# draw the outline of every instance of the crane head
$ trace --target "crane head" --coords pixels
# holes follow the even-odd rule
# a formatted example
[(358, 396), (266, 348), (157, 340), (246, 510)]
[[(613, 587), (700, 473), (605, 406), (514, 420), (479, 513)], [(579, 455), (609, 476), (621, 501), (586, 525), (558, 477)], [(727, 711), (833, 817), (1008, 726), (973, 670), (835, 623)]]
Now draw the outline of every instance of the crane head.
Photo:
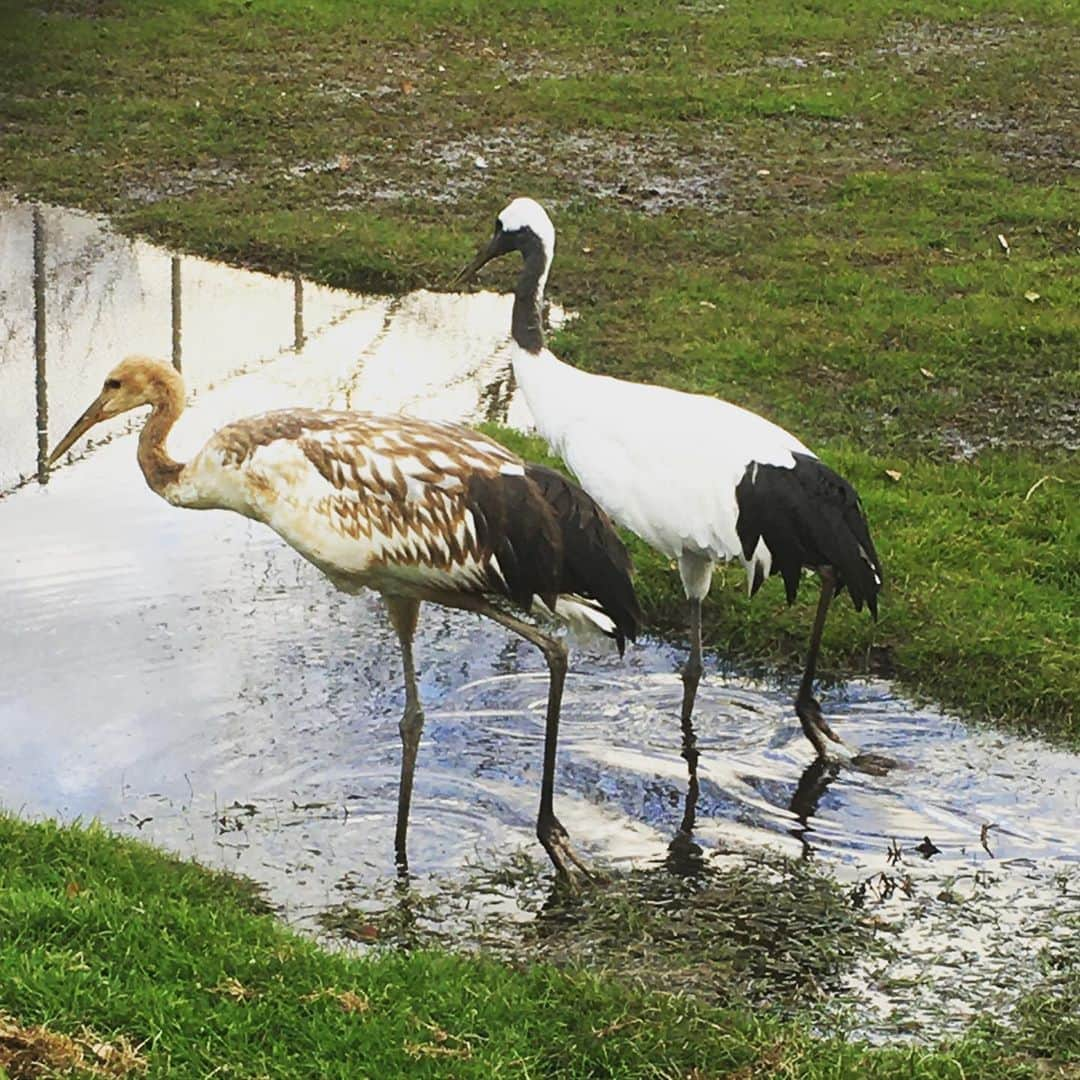
[(494, 234), (487, 246), (456, 276), (455, 282), (470, 280), (488, 261), (516, 250), (525, 254), (528, 248), (538, 243), (543, 253), (545, 264), (549, 266), (553, 256), (555, 243), (555, 230), (550, 218), (542, 206), (531, 198), (521, 197), (515, 199), (502, 210), (496, 220)]
[(50, 454), (48, 463), (51, 467), (81, 436), (98, 423), (144, 405), (158, 406), (171, 402), (183, 404), (183, 382), (178, 373), (168, 364), (143, 357), (131, 356), (120, 362), (106, 377), (100, 394), (76, 421)]

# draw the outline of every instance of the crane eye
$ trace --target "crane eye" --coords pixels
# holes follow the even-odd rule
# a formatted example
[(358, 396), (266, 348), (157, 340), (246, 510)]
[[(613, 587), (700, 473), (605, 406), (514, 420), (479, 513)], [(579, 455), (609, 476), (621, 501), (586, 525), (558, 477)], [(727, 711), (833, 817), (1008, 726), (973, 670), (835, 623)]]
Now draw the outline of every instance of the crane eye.
[(104, 386), (105, 390), (116, 390), (120, 388), (121, 384), (120, 380), (113, 378), (105, 379)]

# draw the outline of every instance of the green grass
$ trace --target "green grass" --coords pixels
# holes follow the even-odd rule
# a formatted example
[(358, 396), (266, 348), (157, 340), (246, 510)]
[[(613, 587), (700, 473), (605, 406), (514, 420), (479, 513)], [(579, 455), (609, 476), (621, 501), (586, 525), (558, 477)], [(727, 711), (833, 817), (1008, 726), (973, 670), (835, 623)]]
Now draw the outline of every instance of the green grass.
[[(876, 628), (838, 607), (827, 631), (825, 663), (831, 672), (893, 671), (909, 689), (969, 715), (1079, 741), (1080, 633), (1077, 629), (1077, 403), (1080, 398), (1080, 255), (1072, 165), (1080, 86), (1073, 51), (1078, 14), (1065, 0), (782, 3), (584, 5), (576, 0), (309, 4), (56, 0), (32, 7), (0, 0), (0, 185), (40, 198), (107, 211), (123, 226), (179, 248), (367, 290), (443, 287), (483, 238), (508, 195), (527, 191), (550, 204), (560, 233), (551, 294), (580, 315), (554, 342), (561, 355), (587, 369), (722, 395), (785, 424), (860, 486), (889, 581)], [(723, 574), (708, 607), (708, 640), (737, 663), (796, 671), (807, 625), (809, 597), (785, 612), (773, 587), (748, 606), (735, 573)], [(638, 545), (641, 590), (654, 626), (681, 631), (676, 578)], [(486, 285), (509, 287), (511, 266), (486, 271)]]
[(710, 1007), (683, 996), (643, 991), (572, 968), (511, 964), (428, 951), (356, 957), (321, 950), (262, 913), (250, 887), (97, 829), (26, 823), (0, 815), (0, 1015), (72, 1036), (90, 1028), (89, 1042), (128, 1040), (140, 1047), (151, 1076), (330, 1077), (448, 1076), (454, 1077), (909, 1077), (916, 1078), (1065, 1076), (1080, 1058), (1075, 957), (1058, 958), (1056, 997), (1039, 992), (1027, 1000), (1019, 1027), (1006, 1033), (985, 1024), (956, 1044), (935, 1048), (874, 1050), (834, 1035), (815, 1037), (805, 1022), (742, 1006)]

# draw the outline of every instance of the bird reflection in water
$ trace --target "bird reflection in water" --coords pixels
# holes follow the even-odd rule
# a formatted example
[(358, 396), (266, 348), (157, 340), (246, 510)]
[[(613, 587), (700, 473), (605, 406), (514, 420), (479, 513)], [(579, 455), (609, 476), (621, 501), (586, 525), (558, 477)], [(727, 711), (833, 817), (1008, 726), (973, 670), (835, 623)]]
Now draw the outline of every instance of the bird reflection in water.
[[(810, 820), (817, 814), (820, 802), (828, 789), (844, 769), (870, 776), (884, 776), (900, 764), (895, 759), (878, 753), (860, 753), (847, 760), (815, 758), (802, 772), (787, 807), (797, 823), (786, 831), (801, 843), (803, 859), (809, 857), (815, 849), (808, 838), (814, 830)], [(669, 845), (664, 863), (670, 873), (690, 878), (701, 874), (705, 866), (704, 849), (693, 839), (700, 791), (697, 773), (689, 777), (686, 791), (683, 816), (679, 827)]]
[(798, 822), (798, 826), (787, 831), (801, 843), (803, 858), (809, 857), (815, 849), (807, 836), (814, 831), (809, 820), (816, 815), (820, 801), (831, 784), (839, 776), (842, 766), (869, 776), (884, 776), (899, 764), (895, 759), (876, 753), (862, 753), (847, 761), (815, 759), (803, 772), (795, 789), (788, 807)]
[(805, 859), (810, 856), (815, 849), (807, 837), (813, 830), (809, 820), (816, 814), (821, 799), (839, 773), (839, 765), (834, 761), (829, 761), (816, 758), (804, 771), (800, 777), (788, 807), (797, 820), (798, 825), (788, 830), (789, 834), (799, 841), (802, 846), (802, 855)]

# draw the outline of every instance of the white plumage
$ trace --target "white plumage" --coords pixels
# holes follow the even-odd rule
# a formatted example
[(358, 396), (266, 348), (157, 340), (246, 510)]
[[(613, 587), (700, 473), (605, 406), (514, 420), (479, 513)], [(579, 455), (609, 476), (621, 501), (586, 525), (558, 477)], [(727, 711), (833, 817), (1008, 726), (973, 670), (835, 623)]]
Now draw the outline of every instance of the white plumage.
[(799, 439), (757, 414), (716, 398), (582, 372), (560, 361), (545, 346), (541, 313), (544, 289), (554, 253), (555, 230), (545, 210), (532, 199), (518, 198), (499, 214), (493, 239), (460, 276), (468, 276), (499, 255), (519, 250), (525, 262), (516, 287), (512, 321), (514, 372), (540, 432), (569, 465), (589, 493), (619, 522), (677, 563), (690, 606), (691, 654), (684, 672), (683, 720), (684, 750), (695, 786), (697, 750), (690, 719), (701, 669), (700, 610), (717, 560), (740, 559), (746, 568), (751, 594), (773, 573), (782, 573), (791, 601), (803, 568), (816, 569), (822, 578), (822, 594), (796, 708), (804, 731), (822, 757), (826, 756), (825, 736), (838, 742), (810, 691), (824, 617), (834, 591), (847, 588), (857, 609), (865, 603), (875, 615), (882, 574), (857, 495), (845, 481), (821, 463)]
[[(546, 349), (536, 355), (517, 348), (514, 360), (515, 372), (541, 434), (609, 514), (667, 556), (678, 559), (688, 552), (713, 562), (741, 558), (753, 578), (751, 560), (744, 559), (737, 533), (736, 486), (751, 462), (791, 468), (794, 464), (793, 452), (811, 454), (801, 442), (776, 425), (751, 412), (718, 399), (586, 373), (561, 362)], [(762, 543), (755, 557), (768, 575), (769, 553)]]

